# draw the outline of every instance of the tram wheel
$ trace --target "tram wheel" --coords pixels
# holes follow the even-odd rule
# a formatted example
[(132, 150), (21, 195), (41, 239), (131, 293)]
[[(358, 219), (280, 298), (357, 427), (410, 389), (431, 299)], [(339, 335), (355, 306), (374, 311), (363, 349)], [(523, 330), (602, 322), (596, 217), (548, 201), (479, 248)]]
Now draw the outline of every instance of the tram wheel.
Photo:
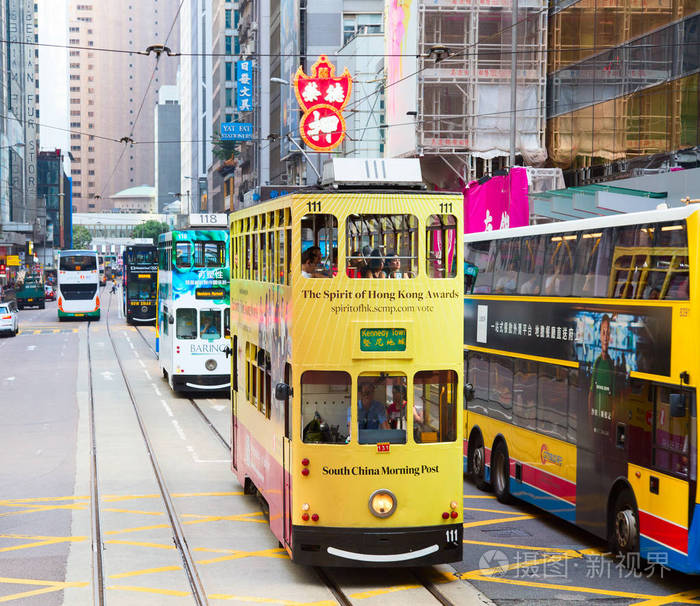
[(469, 469), (471, 479), (480, 490), (485, 490), (489, 487), (485, 479), (485, 451), (483, 441), (480, 436), (475, 437), (471, 448), (469, 452)]
[(623, 555), (639, 553), (639, 532), (638, 513), (634, 498), (629, 490), (624, 490), (617, 495), (614, 508), (609, 541), (611, 549), (614, 553), (625, 554)]
[(507, 503), (511, 501), (511, 496), (509, 488), (510, 474), (510, 463), (507, 448), (503, 442), (499, 442), (492, 452), (491, 461), (491, 465), (492, 485), (498, 500), (502, 503)]

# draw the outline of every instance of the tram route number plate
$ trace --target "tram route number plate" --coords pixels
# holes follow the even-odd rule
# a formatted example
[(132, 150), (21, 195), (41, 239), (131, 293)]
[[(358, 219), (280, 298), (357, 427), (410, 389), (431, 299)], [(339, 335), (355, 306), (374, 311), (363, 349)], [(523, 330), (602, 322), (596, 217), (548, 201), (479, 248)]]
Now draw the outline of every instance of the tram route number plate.
[(406, 328), (360, 328), (360, 350), (367, 352), (379, 352), (406, 351)]

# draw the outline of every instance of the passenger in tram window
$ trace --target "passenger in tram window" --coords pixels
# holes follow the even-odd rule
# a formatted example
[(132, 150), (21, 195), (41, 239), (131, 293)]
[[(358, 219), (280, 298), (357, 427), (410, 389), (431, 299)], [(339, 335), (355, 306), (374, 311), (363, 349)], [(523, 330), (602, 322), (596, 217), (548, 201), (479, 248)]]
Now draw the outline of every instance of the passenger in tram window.
[(369, 268), (371, 273), (370, 277), (375, 278), (384, 278), (386, 277), (383, 270), (384, 264), (384, 259), (381, 252), (379, 248), (374, 248), (371, 252), (369, 259)]
[(302, 277), (309, 278), (314, 278), (318, 276), (317, 269), (322, 257), (320, 248), (317, 246), (311, 246), (302, 252), (301, 260), (302, 266)]
[(392, 385), (392, 400), (387, 406), (386, 411), (389, 425), (391, 429), (406, 429), (406, 410), (407, 406), (406, 391), (406, 387), (400, 383), (396, 383)]
[[(358, 425), (360, 430), (369, 429), (389, 429), (389, 425), (386, 418), (386, 413), (385, 406), (374, 398), (374, 385), (370, 382), (359, 383), (358, 389), (360, 397), (358, 404)], [(350, 409), (348, 409), (348, 428), (350, 424)]]
[(401, 269), (401, 262), (397, 255), (394, 251), (390, 251), (387, 255), (385, 260), (384, 267), (384, 273), (387, 278), (402, 278), (403, 276)]
[(203, 320), (200, 332), (200, 336), (203, 337), (219, 338), (219, 332), (210, 319), (207, 318)]

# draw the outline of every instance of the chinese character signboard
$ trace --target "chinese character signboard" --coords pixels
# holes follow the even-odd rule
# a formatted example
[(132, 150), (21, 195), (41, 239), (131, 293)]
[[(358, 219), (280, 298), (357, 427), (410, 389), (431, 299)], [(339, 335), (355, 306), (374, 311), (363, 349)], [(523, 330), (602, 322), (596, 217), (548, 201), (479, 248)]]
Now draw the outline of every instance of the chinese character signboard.
[(406, 351), (406, 329), (400, 328), (362, 328), (360, 331), (360, 350), (363, 351), (387, 352), (392, 351)]
[(236, 106), (238, 111), (251, 111), (253, 108), (253, 94), (253, 68), (251, 59), (245, 61), (236, 61)]
[(295, 93), (299, 104), (304, 113), (300, 122), (300, 133), (304, 142), (312, 149), (324, 152), (332, 150), (340, 144), (345, 137), (346, 125), (341, 111), (349, 100), (352, 86), (352, 79), (346, 67), (341, 77), (335, 77), (335, 66), (329, 62), (325, 55), (321, 55), (318, 60), (312, 67), (312, 76), (307, 76), (301, 67), (297, 70), (294, 80)]

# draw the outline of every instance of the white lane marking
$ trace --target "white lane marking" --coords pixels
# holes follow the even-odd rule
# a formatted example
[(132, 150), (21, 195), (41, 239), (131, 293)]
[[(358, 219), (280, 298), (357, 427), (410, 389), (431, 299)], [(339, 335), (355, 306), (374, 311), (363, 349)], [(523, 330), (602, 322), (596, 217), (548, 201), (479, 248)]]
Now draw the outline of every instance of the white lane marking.
[(150, 374), (147, 370), (144, 370), (145, 375), (147, 376), (148, 380), (152, 380), (152, 378)]
[(137, 359), (140, 358), (140, 354), (135, 350), (134, 350), (133, 354)]
[(143, 361), (139, 359), (138, 361), (142, 368), (145, 368), (145, 363)]
[(28, 347), (27, 345), (27, 350), (30, 351), (34, 351), (36, 349), (36, 345), (29, 345)]
[(192, 446), (188, 445), (186, 448), (191, 454), (194, 462), (199, 463), (230, 463), (229, 459), (208, 460), (200, 459)]
[(130, 345), (131, 349), (135, 349), (135, 348), (134, 344), (130, 341), (129, 342), (129, 347)]
[(212, 408), (217, 411), (222, 411), (227, 407), (224, 405), (219, 404), (217, 405), (213, 405)]
[(171, 409), (165, 400), (161, 400), (161, 403), (165, 409), (167, 414), (171, 417), (173, 417), (174, 416), (172, 411)]
[(104, 380), (111, 381), (113, 381), (113, 373), (110, 371), (104, 371), (100, 373)]
[(180, 426), (177, 420), (173, 419), (172, 422), (179, 436), (182, 440), (186, 440), (186, 437), (184, 432)]
[(158, 388), (158, 387), (154, 386), (156, 385), (152, 383), (151, 384), (154, 388), (155, 391), (158, 396), (162, 396), (162, 394)]
[(9, 377), (8, 377), (4, 380), (9, 381), (14, 381), (15, 379), (15, 377), (13, 376)]

